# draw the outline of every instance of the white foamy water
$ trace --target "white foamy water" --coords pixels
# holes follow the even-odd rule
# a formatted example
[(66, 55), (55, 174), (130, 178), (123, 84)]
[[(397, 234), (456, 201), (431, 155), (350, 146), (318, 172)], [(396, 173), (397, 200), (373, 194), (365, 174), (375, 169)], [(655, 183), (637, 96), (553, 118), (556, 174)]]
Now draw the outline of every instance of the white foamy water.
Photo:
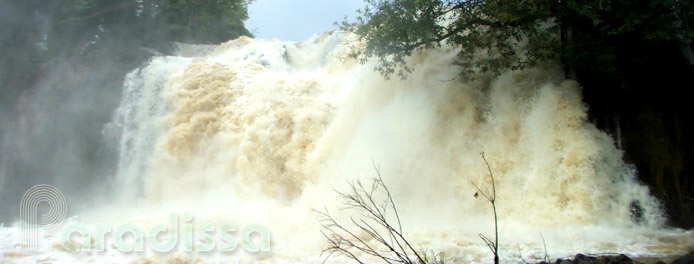
[[(121, 198), (71, 221), (85, 224), (110, 223), (117, 226), (128, 223), (145, 228), (165, 222), (170, 213), (194, 215), (191, 226), (232, 224), (240, 228), (254, 224), (265, 226), (272, 236), (272, 251), (263, 253), (184, 253), (156, 254), (150, 252), (125, 254), (111, 251), (96, 253), (72, 253), (63, 251), (55, 239), (42, 255), (3, 256), (5, 260), (22, 260), (47, 254), (59, 262), (138, 263), (316, 263), (322, 261), (321, 250), (326, 246), (315, 210), (326, 208), (344, 223), (360, 214), (345, 212), (335, 190), (346, 190), (350, 181), (375, 177), (373, 163), (378, 165), (397, 205), (406, 235), (418, 250), (442, 253), (448, 263), (490, 263), (493, 258), (478, 234), (493, 236), (494, 223), (491, 207), (483, 198), (476, 199), (473, 183), (488, 188), (488, 172), (480, 153), (484, 152), (496, 179), (501, 261), (540, 260), (544, 255), (543, 236), (551, 259), (579, 253), (625, 253), (635, 255), (682, 254), (694, 246), (692, 232), (663, 229), (664, 215), (646, 187), (636, 182), (633, 169), (622, 162), (622, 154), (610, 137), (588, 122), (578, 83), (563, 80), (560, 69), (552, 66), (509, 73), (466, 83), (456, 78), (459, 69), (451, 66), (457, 50), (447, 47), (415, 55), (407, 61), (414, 70), (407, 80), (386, 80), (373, 70), (375, 62), (360, 64), (347, 56), (351, 47), (358, 45), (349, 34), (325, 33), (300, 43), (240, 38), (211, 49), (187, 47), (180, 57), (157, 57), (127, 76), (122, 103), (105, 133), (119, 133), (121, 150), (118, 172), (113, 181)], [(16, 249), (15, 242), (0, 240), (6, 255)], [(633, 204), (639, 204), (642, 216), (637, 222), (632, 215)], [(332, 257), (328, 262), (350, 262), (343, 257)]]

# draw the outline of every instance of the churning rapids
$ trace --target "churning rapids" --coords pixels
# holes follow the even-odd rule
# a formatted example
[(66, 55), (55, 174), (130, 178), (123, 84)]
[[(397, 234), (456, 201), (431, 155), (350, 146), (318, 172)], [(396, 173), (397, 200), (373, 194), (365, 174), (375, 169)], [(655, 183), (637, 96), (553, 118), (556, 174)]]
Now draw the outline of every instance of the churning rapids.
[[(34, 254), (14, 253), (18, 242), (8, 235), (18, 229), (3, 227), (0, 252), (17, 255), (15, 260), (39, 261), (48, 259), (55, 263), (120, 263), (130, 261), (138, 263), (258, 263), (319, 263), (326, 257), (320, 253), (326, 244), (314, 209), (328, 209), (339, 220), (350, 221), (335, 190), (345, 190), (354, 179), (368, 180), (375, 176), (374, 163), (378, 165), (397, 205), (407, 238), (421, 251), (441, 252), (448, 263), (489, 263), (493, 258), (478, 234), (494, 235), (492, 207), (483, 199), (476, 199), (473, 183), (488, 184), (488, 172), (480, 153), (484, 152), (494, 173), (498, 200), (500, 250), (502, 262), (537, 261), (544, 257), (543, 237), (551, 259), (579, 253), (603, 253), (616, 252), (637, 255), (680, 254), (692, 249), (693, 233), (663, 228), (664, 215), (646, 187), (636, 182), (634, 170), (622, 161), (622, 155), (612, 138), (589, 123), (578, 83), (563, 80), (559, 67), (551, 66), (507, 73), (497, 77), (468, 82), (455, 78), (460, 70), (450, 66), (456, 56), (456, 49), (448, 47), (413, 55), (407, 62), (414, 69), (406, 80), (386, 80), (373, 70), (376, 60), (362, 64), (346, 56), (355, 43), (351, 34), (332, 32), (313, 37), (301, 43), (241, 38), (216, 46), (182, 46), (178, 56), (155, 57), (126, 77), (121, 105), (103, 134), (120, 142), (120, 161), (112, 184), (121, 195), (110, 204), (65, 221), (87, 224), (134, 225), (143, 228), (168, 221), (169, 214), (193, 214), (190, 226), (208, 225), (265, 226), (271, 235), (271, 252), (191, 253), (121, 253), (109, 246), (106, 252), (66, 252), (51, 231), (44, 232), (43, 252)], [(328, 262), (345, 263), (350, 260), (334, 255)]]

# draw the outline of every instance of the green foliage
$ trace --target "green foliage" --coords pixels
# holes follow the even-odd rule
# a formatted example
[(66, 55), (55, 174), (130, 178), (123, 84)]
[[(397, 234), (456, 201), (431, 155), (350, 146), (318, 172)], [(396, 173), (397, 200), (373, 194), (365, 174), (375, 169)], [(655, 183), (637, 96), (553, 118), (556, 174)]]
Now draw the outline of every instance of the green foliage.
[(243, 26), (242, 21), (248, 18), (246, 7), (247, 3), (236, 0), (213, 0), (209, 1), (187, 0), (163, 0), (161, 13), (166, 30), (167, 37), (173, 40), (185, 42), (218, 43), (228, 40), (231, 37), (237, 37), (240, 35), (251, 35)]
[(111, 65), (119, 65), (129, 69), (150, 54), (143, 53), (141, 47), (162, 50), (170, 49), (172, 41), (201, 44), (216, 44), (245, 35), (251, 35), (242, 22), (248, 18), (247, 7), (250, 0), (0, 0), (1, 12), (0, 21), (3, 26), (0, 36), (0, 53), (7, 63), (0, 65), (0, 93), (7, 95), (2, 100), (13, 101), (19, 93), (32, 85), (41, 74), (40, 69), (48, 62), (70, 58), (72, 64)]
[[(404, 65), (404, 58), (419, 50), (440, 47), (443, 43), (460, 48), (459, 63), (467, 77), (477, 72), (493, 72), (498, 74), (508, 68), (515, 69), (535, 65), (540, 61), (556, 56), (556, 47), (559, 41), (554, 33), (557, 27), (552, 25), (549, 1), (535, 0), (507, 1), (488, 1), (480, 0), (458, 1), (418, 0), (397, 0), (389, 1), (367, 0), (368, 5), (362, 10), (355, 23), (343, 23), (342, 28), (355, 32), (366, 45), (365, 49), (356, 51), (353, 55), (363, 61), (371, 57), (379, 58), (381, 65), (377, 70), (386, 76), (394, 73), (397, 67), (399, 76), (403, 77), (411, 70)], [(485, 52), (489, 56), (475, 56), (478, 51)], [(518, 47), (527, 47), (522, 51)]]
[[(92, 192), (97, 193), (102, 179), (97, 175), (109, 175), (117, 165), (117, 144), (111, 144), (101, 131), (112, 118), (119, 101), (125, 76), (158, 51), (164, 54), (171, 53), (175, 47), (173, 41), (192, 43), (218, 43), (248, 34), (242, 23), (247, 17), (246, 6), (249, 0), (197, 0), (179, 1), (157, 0), (0, 0), (0, 57), (4, 60), (0, 64), (0, 138), (13, 138), (1, 141), (3, 152), (0, 156), (2, 170), (0, 177), (4, 185), (22, 188), (41, 183), (61, 182), (60, 178), (69, 176), (77, 184), (64, 187), (69, 199), (78, 199)], [(0, 192), (0, 207), (9, 212), (14, 211), (19, 203), (14, 192)], [(14, 221), (14, 214), (2, 214), (0, 221)]]
[[(381, 65), (376, 69), (387, 77), (396, 72), (403, 78), (411, 69), (405, 66), (404, 59), (418, 50), (436, 48), (446, 44), (460, 48), (459, 61), (463, 76), (470, 77), (474, 74), (489, 72), (499, 74), (507, 70), (523, 69), (550, 59), (561, 59), (568, 68), (593, 68), (605, 75), (619, 74), (620, 43), (656, 44), (666, 41), (679, 41), (690, 47), (693, 34), (693, 4), (688, 1), (602, 0), (520, 0), (516, 1), (500, 0), (367, 0), (367, 5), (354, 23), (343, 22), (342, 29), (355, 32), (365, 44), (364, 49), (356, 50), (352, 55), (363, 62), (372, 57), (377, 57)], [(648, 60), (629, 63), (647, 64)]]
[[(660, 1), (645, 1), (641, 0), (633, 1), (582, 1), (575, 0), (563, 2), (557, 6), (556, 14), (558, 23), (562, 24), (565, 37), (561, 52), (566, 66), (579, 71), (591, 70), (592, 74), (623, 83), (632, 75), (642, 74), (643, 69), (651, 67), (656, 63), (660, 63), (674, 58), (665, 58), (672, 48), (676, 49), (679, 45), (686, 46), (691, 49), (691, 41), (694, 31), (692, 25), (692, 14), (694, 10), (690, 4), (680, 0)], [(655, 50), (661, 50), (658, 54)]]
[[(687, 161), (694, 157), (692, 133), (694, 120), (687, 94), (681, 83), (690, 83), (689, 77), (694, 73), (694, 2), (682, 0), (400, 0), (366, 0), (367, 4), (354, 23), (342, 23), (342, 29), (355, 32), (363, 45), (351, 54), (362, 62), (374, 58), (380, 62), (377, 70), (387, 77), (397, 73), (402, 79), (412, 70), (404, 63), (407, 57), (422, 50), (438, 48), (443, 45), (455, 46), (459, 52), (456, 63), (463, 78), (473, 78), (482, 73), (500, 74), (506, 71), (531, 67), (545, 60), (558, 60), (564, 66), (565, 76), (581, 82), (585, 102), (589, 105), (589, 117), (599, 127), (615, 134), (621, 133), (626, 152), (625, 159), (634, 162), (639, 170), (639, 179), (649, 184), (652, 190), (664, 202), (668, 213), (675, 222), (686, 227), (694, 226), (694, 200), (691, 193), (693, 164)], [(644, 109), (653, 109), (653, 115), (643, 115)]]
[[(94, 50), (106, 49), (110, 52), (131, 53), (138, 47), (158, 48), (174, 41), (192, 43), (217, 44), (244, 35), (251, 35), (242, 23), (247, 19), (248, 0), (74, 0), (27, 1), (7, 0), (12, 5), (22, 8), (25, 14), (30, 14), (37, 20), (35, 24), (17, 25), (20, 30), (32, 29), (33, 43), (37, 43), (44, 47), (41, 57), (50, 58), (62, 55), (84, 55)], [(3, 43), (11, 45), (16, 43)]]

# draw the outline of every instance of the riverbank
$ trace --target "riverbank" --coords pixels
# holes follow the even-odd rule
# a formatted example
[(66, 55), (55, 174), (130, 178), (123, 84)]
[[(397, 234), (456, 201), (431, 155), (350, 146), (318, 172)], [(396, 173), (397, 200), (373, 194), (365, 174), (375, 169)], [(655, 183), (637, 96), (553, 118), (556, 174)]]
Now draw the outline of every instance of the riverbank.
[[(571, 258), (558, 259), (550, 263), (559, 264), (638, 264), (694, 264), (694, 251), (685, 255), (675, 256), (651, 257), (634, 257), (632, 258), (623, 254), (615, 255), (590, 255), (578, 254)], [(550, 264), (544, 261), (537, 264)]]

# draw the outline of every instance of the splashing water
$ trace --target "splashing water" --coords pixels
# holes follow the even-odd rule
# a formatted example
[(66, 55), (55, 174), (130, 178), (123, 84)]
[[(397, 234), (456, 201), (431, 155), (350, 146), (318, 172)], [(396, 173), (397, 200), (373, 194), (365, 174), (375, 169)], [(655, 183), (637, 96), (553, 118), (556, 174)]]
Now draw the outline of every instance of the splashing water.
[[(266, 226), (272, 235), (272, 251), (268, 254), (234, 254), (221, 256), (222, 262), (316, 263), (322, 260), (320, 253), (325, 244), (313, 209), (328, 208), (342, 219), (349, 219), (346, 213), (338, 211), (341, 202), (333, 190), (344, 190), (350, 181), (375, 177), (372, 161), (377, 164), (399, 210), (406, 235), (418, 249), (442, 252), (448, 262), (491, 262), (491, 256), (478, 234), (494, 235), (492, 209), (484, 199), (475, 199), (473, 183), (488, 185), (488, 172), (479, 152), (485, 152), (496, 181), (501, 261), (538, 260), (545, 254), (541, 232), (551, 258), (564, 257), (578, 252), (593, 253), (617, 252), (638, 255), (678, 254), (692, 249), (692, 233), (663, 228), (664, 215), (646, 187), (636, 182), (633, 168), (625, 164), (612, 139), (589, 123), (578, 83), (563, 80), (559, 67), (549, 66), (466, 82), (455, 79), (459, 70), (451, 66), (458, 52), (449, 47), (414, 55), (407, 62), (415, 70), (406, 80), (386, 80), (372, 70), (376, 62), (361, 64), (347, 57), (355, 36), (334, 31), (297, 43), (241, 38), (213, 48), (187, 47), (180, 57), (157, 57), (127, 76), (122, 103), (106, 132), (120, 134), (121, 151), (118, 172), (114, 180), (121, 196), (119, 205), (91, 213), (95, 219), (144, 224), (155, 223), (171, 212), (188, 212), (195, 215), (195, 223), (256, 223)], [(185, 261), (220, 262), (220, 256), (201, 255)], [(173, 259), (159, 256), (138, 260), (164, 263)], [(340, 263), (348, 260), (336, 256), (329, 260)]]

